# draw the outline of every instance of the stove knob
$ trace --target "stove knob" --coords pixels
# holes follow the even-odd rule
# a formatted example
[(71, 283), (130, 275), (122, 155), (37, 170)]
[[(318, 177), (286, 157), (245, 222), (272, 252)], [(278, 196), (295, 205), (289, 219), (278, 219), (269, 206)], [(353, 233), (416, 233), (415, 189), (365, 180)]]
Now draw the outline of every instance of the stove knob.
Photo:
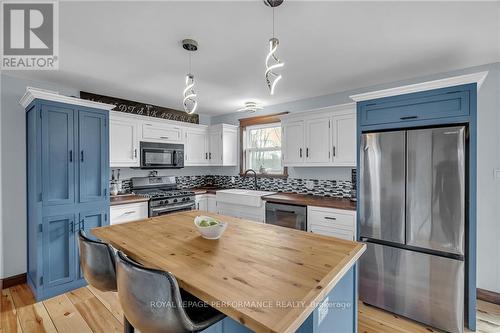
[(177, 199), (173, 199), (173, 201), (175, 204), (178, 200)]

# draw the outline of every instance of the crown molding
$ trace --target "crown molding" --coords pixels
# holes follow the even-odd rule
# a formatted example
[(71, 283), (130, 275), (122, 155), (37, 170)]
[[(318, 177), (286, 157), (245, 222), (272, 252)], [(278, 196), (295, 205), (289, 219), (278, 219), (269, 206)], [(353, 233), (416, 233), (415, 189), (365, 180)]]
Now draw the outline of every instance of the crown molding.
[(20, 100), (19, 102), (25, 109), (34, 99), (39, 99), (58, 102), (98, 109), (109, 110), (113, 109), (116, 105), (91, 101), (59, 94), (59, 92), (47, 90), (31, 87), (27, 87), (26, 92)]
[(436, 80), (386, 89), (370, 92), (352, 95), (349, 97), (357, 102), (381, 98), (406, 94), (437, 89), (442, 88), (473, 83), (477, 83), (478, 91), (488, 74), (488, 71), (474, 73), (457, 76)]

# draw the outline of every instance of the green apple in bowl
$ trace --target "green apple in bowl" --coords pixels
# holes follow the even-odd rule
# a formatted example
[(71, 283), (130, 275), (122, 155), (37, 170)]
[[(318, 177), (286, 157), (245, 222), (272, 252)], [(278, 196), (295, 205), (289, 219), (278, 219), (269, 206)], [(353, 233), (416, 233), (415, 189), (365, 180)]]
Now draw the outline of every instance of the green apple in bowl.
[(207, 239), (219, 239), (227, 227), (227, 223), (208, 216), (197, 216), (194, 221), (194, 223), (201, 235), (203, 237)]

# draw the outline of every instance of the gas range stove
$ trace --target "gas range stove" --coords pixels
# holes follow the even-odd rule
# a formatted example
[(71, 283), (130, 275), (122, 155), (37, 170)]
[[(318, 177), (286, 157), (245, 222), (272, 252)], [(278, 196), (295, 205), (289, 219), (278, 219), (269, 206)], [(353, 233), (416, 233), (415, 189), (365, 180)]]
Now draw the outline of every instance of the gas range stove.
[(178, 189), (175, 181), (175, 177), (168, 177), (164, 176), (158, 177), (136, 177), (132, 178), (132, 190), (138, 195), (149, 198), (149, 215), (150, 217), (162, 215), (185, 210), (192, 210), (195, 206), (195, 193), (191, 191), (181, 190)]

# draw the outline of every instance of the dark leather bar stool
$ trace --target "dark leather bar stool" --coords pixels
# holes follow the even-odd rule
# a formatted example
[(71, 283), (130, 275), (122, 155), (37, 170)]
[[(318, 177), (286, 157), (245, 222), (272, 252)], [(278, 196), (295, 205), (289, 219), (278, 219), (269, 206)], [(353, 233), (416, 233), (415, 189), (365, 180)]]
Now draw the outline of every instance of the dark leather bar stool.
[(223, 319), (225, 315), (193, 296), (179, 288), (176, 278), (169, 272), (147, 268), (133, 261), (119, 250), (116, 258), (118, 297), (124, 313), (125, 332), (130, 333), (136, 328), (143, 333), (173, 333), (198, 332), (203, 330)]
[(108, 244), (88, 238), (83, 230), (79, 230), (79, 243), (80, 263), (85, 280), (92, 286), (104, 292), (109, 291), (117, 291), (116, 279), (115, 258), (114, 249)]

